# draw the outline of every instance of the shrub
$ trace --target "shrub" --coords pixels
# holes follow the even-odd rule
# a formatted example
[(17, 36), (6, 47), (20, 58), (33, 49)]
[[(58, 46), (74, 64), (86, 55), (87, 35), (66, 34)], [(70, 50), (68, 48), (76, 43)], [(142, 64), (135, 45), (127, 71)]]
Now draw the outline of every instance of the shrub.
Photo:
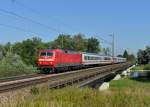
[(145, 64), (144, 70), (150, 70), (150, 63), (146, 65)]
[(0, 62), (2, 60), (3, 56), (2, 52), (0, 50)]
[(0, 77), (5, 76), (9, 76), (22, 74), (26, 74), (31, 73), (36, 71), (36, 68), (32, 67), (33, 66), (28, 66), (25, 64), (23, 62), (19, 55), (8, 52), (5, 57), (4, 56), (0, 62), (0, 69), (1, 67), (0, 72)]

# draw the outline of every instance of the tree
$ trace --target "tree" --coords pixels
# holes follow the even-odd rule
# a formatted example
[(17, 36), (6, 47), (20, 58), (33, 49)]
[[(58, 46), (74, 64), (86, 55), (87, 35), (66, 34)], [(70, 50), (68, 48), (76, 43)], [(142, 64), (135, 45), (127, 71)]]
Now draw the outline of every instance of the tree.
[(82, 34), (76, 34), (78, 35), (74, 35), (73, 38), (73, 47), (76, 51), (80, 51), (84, 52), (87, 51), (87, 39), (83, 38), (86, 37)]
[(2, 45), (0, 45), (0, 61), (1, 61), (3, 57), (3, 53), (4, 49)]
[(47, 49), (47, 48), (44, 43), (43, 44), (41, 39), (37, 37), (33, 37), (32, 39), (28, 39), (21, 42), (18, 42), (14, 44), (13, 49), (14, 53), (15, 53), (21, 56), (22, 60), (27, 64), (30, 65), (34, 65), (34, 67), (37, 63), (38, 51), (38, 49)]
[(92, 37), (88, 39), (87, 47), (87, 51), (92, 53), (96, 53), (100, 52), (100, 44), (98, 40), (99, 39), (97, 39), (93, 37)]
[(145, 50), (142, 50), (140, 49), (137, 54), (138, 63), (141, 64), (148, 64), (150, 61), (150, 47), (148, 45)]
[(56, 39), (52, 42), (51, 43), (51, 48), (55, 49), (56, 48), (62, 49), (60, 48), (65, 49), (72, 49), (73, 48), (72, 44), (72, 40), (71, 35), (60, 34), (57, 39)]
[(136, 56), (135, 58), (134, 54), (131, 54), (129, 55), (127, 60), (131, 62), (136, 62)]
[(136, 56), (135, 58), (134, 54), (129, 54), (126, 49), (123, 54), (123, 57), (127, 59), (127, 61), (134, 62), (136, 62)]
[(125, 50), (123, 54), (123, 57), (127, 59), (128, 59), (129, 56), (127, 50)]
[(144, 56), (148, 59), (146, 59), (148, 64), (150, 61), (150, 47), (148, 46), (147, 45), (145, 52), (146, 56)]
[(143, 64), (144, 60), (143, 62), (144, 57), (143, 54), (144, 56), (144, 51), (140, 49), (137, 54), (138, 65), (139, 64)]

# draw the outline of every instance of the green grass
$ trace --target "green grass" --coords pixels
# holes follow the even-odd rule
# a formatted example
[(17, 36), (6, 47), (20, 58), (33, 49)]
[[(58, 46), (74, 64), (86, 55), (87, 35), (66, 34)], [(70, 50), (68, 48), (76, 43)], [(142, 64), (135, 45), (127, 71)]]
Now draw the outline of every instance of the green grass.
[(124, 80), (119, 80), (115, 81), (115, 80), (110, 82), (110, 87), (113, 89), (120, 89), (129, 88), (130, 86), (130, 89), (132, 85), (133, 87), (133, 83), (131, 82), (134, 82), (130, 80), (126, 80), (122, 79)]
[(148, 65), (145, 65), (144, 70), (150, 70), (150, 64), (146, 64)]
[[(31, 90), (31, 93), (27, 96), (23, 97), (22, 101), (19, 96), (18, 99), (19, 100), (15, 100), (16, 102), (12, 104), (16, 104), (12, 106), (9, 103), (9, 107), (149, 107), (150, 105), (150, 83), (148, 82), (142, 82), (134, 80), (131, 80), (127, 78), (122, 79), (117, 81), (111, 81), (110, 84), (110, 89), (106, 91), (100, 92), (98, 90), (87, 88), (83, 89), (73, 88), (67, 88), (54, 90), (50, 90), (46, 88), (40, 88), (36, 89), (34, 86)], [(8, 100), (8, 102), (7, 105), (9, 102)]]
[(144, 65), (138, 65), (133, 68), (130, 70), (144, 70)]
[(132, 90), (136, 89), (140, 90), (147, 91), (148, 88), (149, 92), (150, 92), (150, 81), (149, 80), (141, 79), (143, 78), (135, 80), (133, 79), (125, 78), (123, 79), (122, 79), (115, 81), (114, 80), (110, 82), (110, 85), (111, 89), (117, 89), (115, 90), (120, 89), (121, 91), (121, 89), (125, 90), (129, 89)]
[(150, 64), (145, 64), (147, 65), (138, 65), (131, 69), (134, 70), (150, 70)]
[[(35, 73), (39, 73), (38, 69), (37, 71), (36, 68), (28, 69), (23, 70), (12, 68), (12, 69), (8, 67), (2, 67), (4, 68), (0, 68), (1, 69), (0, 72), (0, 78), (3, 78), (15, 76), (26, 75)], [(8, 68), (8, 69), (7, 70), (7, 68)]]

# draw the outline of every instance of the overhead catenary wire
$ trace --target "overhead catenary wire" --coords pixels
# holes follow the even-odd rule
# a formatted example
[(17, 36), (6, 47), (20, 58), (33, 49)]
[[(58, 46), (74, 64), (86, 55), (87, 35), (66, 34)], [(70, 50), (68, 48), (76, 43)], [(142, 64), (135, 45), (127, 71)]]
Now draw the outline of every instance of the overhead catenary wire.
[[(19, 27), (21, 26), (16, 26), (4, 23), (3, 24), (1, 21), (0, 26), (3, 27), (11, 29), (14, 29), (18, 31), (24, 32), (30, 34), (32, 34), (40, 36), (40, 35), (42, 36), (45, 35), (43, 36), (47, 35), (47, 34), (36, 32), (38, 31), (30, 30), (28, 27), (28, 29), (21, 27), (23, 26)], [(7, 18), (7, 15), (5, 14), (0, 14), (0, 16), (6, 16)], [(12, 18), (18, 21), (17, 19), (19, 18), (14, 17)]]
[(6, 24), (0, 23), (0, 26), (3, 27), (14, 29), (19, 31), (23, 31), (24, 32), (33, 34), (37, 35), (41, 35), (41, 34), (33, 32), (33, 31), (25, 29), (18, 27)]
[(54, 23), (59, 23), (59, 24), (64, 26), (70, 29), (74, 28), (73, 27), (65, 23), (59, 19), (51, 16), (49, 15), (45, 15), (36, 9), (30, 7), (17, 0), (13, 1), (13, 3), (21, 7), (26, 9), (35, 14), (41, 17), (42, 16), (48, 17), (47, 18), (52, 20), (56, 22)]
[(18, 14), (7, 10), (3, 9), (0, 8), (0, 11), (7, 14), (17, 17), (30, 22), (41, 26), (49, 30), (54, 31), (58, 33), (60, 33), (62, 32), (58, 30), (47, 25), (34, 20), (24, 16)]
[[(27, 17), (21, 15), (14, 12), (13, 12), (0, 8), (0, 12), (13, 16), (17, 17), (18, 18), (32, 23), (35, 24), (42, 26), (42, 27), (52, 31), (54, 31), (60, 34), (62, 33), (63, 34), (65, 33), (61, 31), (52, 27), (50, 27), (50, 26), (39, 22)], [(12, 27), (11, 25), (11, 27), (7, 25), (2, 25), (0, 26), (6, 27), (6, 26), (10, 28), (17, 29), (23, 31), (27, 31), (23, 29), (18, 27)], [(62, 45), (62, 47), (63, 47), (63, 46)]]

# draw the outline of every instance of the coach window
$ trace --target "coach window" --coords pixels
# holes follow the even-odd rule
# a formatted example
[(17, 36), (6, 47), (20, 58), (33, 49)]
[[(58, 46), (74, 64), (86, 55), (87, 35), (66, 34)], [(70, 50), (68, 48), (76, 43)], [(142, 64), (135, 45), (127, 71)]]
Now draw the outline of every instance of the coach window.
[(95, 60), (95, 57), (92, 57), (92, 60)]
[(108, 57), (103, 58), (106, 60), (110, 60), (110, 58)]
[(88, 56), (84, 56), (84, 59), (87, 60), (88, 60)]
[(84, 60), (86, 60), (86, 56), (84, 56)]
[(90, 60), (90, 56), (88, 56), (88, 60)]
[(91, 61), (93, 57), (91, 55), (90, 59)]

